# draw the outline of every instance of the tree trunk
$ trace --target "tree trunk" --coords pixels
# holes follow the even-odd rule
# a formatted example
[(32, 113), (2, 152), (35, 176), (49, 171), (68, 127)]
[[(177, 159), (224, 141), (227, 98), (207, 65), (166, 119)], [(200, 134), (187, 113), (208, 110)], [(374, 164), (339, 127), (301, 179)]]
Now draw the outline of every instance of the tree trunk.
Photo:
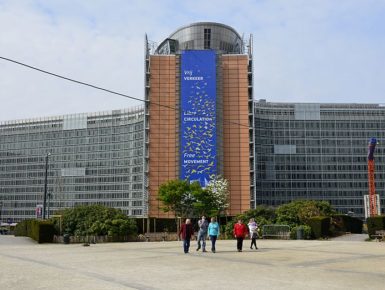
[(175, 217), (176, 226), (177, 230), (177, 240), (180, 241), (180, 237), (179, 235), (180, 229), (180, 225), (179, 218), (177, 217)]

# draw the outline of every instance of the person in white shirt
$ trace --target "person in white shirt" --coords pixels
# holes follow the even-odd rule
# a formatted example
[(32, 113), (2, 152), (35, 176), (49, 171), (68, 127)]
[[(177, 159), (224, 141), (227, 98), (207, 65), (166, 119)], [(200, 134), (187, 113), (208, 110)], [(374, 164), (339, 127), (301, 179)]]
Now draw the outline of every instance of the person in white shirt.
[(256, 240), (258, 236), (258, 226), (253, 217), (249, 221), (248, 226), (250, 234), (251, 242), (250, 249), (252, 249), (254, 244), (256, 250), (257, 249), (258, 249), (256, 244)]

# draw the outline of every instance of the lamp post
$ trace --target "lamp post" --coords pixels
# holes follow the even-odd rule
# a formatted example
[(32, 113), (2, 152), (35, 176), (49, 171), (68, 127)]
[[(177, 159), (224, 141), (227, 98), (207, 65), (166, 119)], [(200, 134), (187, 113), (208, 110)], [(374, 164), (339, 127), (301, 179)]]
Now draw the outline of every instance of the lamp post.
[(2, 215), (3, 203), (4, 202), (0, 201), (0, 225), (2, 221)]
[(52, 195), (51, 191), (50, 194), (49, 192), (47, 196), (48, 200), (47, 213), (47, 217), (49, 220), (50, 216), (50, 204), (52, 196)]
[(50, 155), (52, 155), (48, 152), (46, 155), (45, 160), (45, 176), (44, 191), (43, 208), (43, 220), (45, 219), (46, 215), (46, 211), (47, 193), (47, 189), (48, 181), (47, 183), (48, 173), (48, 161)]

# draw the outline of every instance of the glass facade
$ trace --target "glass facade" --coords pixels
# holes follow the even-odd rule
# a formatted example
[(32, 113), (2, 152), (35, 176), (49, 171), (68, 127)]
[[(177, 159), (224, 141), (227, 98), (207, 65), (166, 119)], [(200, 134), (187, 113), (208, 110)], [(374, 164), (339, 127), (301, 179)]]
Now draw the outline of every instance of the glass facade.
[(369, 139), (375, 136), (380, 143), (376, 148), (375, 156), (376, 172), (376, 192), (380, 195), (382, 208), (384, 214), (385, 180), (385, 151), (381, 144), (385, 138), (385, 107), (374, 104), (301, 104), (269, 103), (262, 100), (254, 103), (255, 124), (256, 176), (256, 204), (265, 204), (274, 206), (298, 199), (304, 199), (327, 200), (341, 213), (353, 212), (355, 216), (364, 217), (364, 195), (368, 194), (367, 152)]
[(86, 114), (79, 114), (45, 118), (4, 122), (0, 123), (0, 186), (1, 220), (15, 222), (36, 216), (35, 210), (38, 206), (43, 204), (43, 197), (45, 182), (46, 157), (49, 152), (48, 165), (47, 184), (48, 188), (47, 215), (51, 214), (58, 209), (90, 204), (99, 204), (122, 209), (127, 215), (141, 217), (147, 214), (147, 197), (144, 191), (144, 107)]
[[(36, 209), (42, 205), (45, 181), (46, 157), (48, 153), (48, 188), (47, 215), (59, 209), (80, 205), (99, 204), (122, 209), (127, 215), (138, 217), (148, 216), (147, 171), (144, 161), (145, 144), (149, 142), (145, 137), (145, 120), (144, 107), (106, 112), (70, 115), (37, 119), (4, 122), (0, 123), (0, 188), (1, 220), (15, 222), (36, 216)], [(261, 204), (276, 206), (297, 199), (327, 200), (342, 213), (353, 212), (356, 217), (364, 217), (364, 195), (368, 194), (367, 153), (369, 138), (376, 137), (379, 142), (375, 150), (376, 192), (380, 195), (383, 214), (385, 201), (385, 151), (382, 144), (385, 139), (385, 106), (373, 104), (324, 104), (270, 103), (262, 100), (254, 103), (255, 166), (250, 165), (250, 172), (255, 171), (255, 196), (251, 199), (256, 205)]]
[(159, 45), (156, 51), (156, 54), (174, 54), (179, 52), (182, 50), (194, 50), (211, 49), (215, 50), (219, 53), (230, 54), (243, 54), (244, 52), (243, 41), (239, 34), (231, 27), (223, 24), (210, 22), (199, 22), (182, 27), (172, 34), (164, 41)]

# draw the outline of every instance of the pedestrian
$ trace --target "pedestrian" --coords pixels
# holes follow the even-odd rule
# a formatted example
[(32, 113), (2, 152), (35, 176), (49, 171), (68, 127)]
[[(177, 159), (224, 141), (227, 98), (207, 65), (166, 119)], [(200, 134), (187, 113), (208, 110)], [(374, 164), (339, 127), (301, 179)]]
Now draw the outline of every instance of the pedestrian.
[(211, 221), (208, 227), (208, 234), (210, 238), (211, 242), (211, 250), (214, 254), (216, 252), (216, 248), (215, 247), (216, 241), (219, 236), (220, 232), (219, 225), (216, 219), (216, 217), (212, 217), (211, 220)]
[(256, 240), (258, 235), (258, 226), (253, 217), (249, 221), (248, 225), (249, 229), (249, 235), (251, 239), (251, 243), (250, 248), (251, 250), (254, 244), (255, 248), (255, 249), (259, 249), (258, 248), (256, 244)]
[(192, 224), (190, 219), (186, 219), (184, 223), (181, 226), (179, 234), (179, 237), (182, 236), (184, 252), (186, 254), (189, 252), (190, 242), (192, 235), (193, 237), (194, 232)]
[(201, 240), (202, 242), (202, 252), (206, 252), (206, 238), (208, 230), (208, 223), (205, 216), (201, 216), (203, 217), (198, 221), (198, 226), (199, 228), (197, 240), (198, 240), (197, 244), (197, 248), (196, 251), (199, 251), (201, 247)]
[(242, 252), (243, 241), (245, 237), (248, 233), (248, 230), (246, 226), (242, 221), (240, 218), (237, 223), (234, 226), (233, 233), (235, 237), (237, 240), (237, 248), (238, 252)]

